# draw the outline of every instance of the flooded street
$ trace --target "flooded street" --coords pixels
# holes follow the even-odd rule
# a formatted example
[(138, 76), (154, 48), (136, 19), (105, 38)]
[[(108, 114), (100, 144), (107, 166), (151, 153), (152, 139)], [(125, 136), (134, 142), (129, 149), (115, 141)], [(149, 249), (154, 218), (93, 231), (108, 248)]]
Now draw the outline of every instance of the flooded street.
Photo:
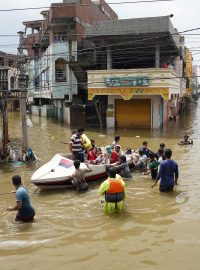
[[(121, 145), (123, 149), (130, 146), (134, 149), (138, 149), (143, 140), (147, 140), (150, 148), (156, 151), (162, 141), (173, 151), (173, 158), (178, 162), (180, 171), (179, 185), (172, 194), (159, 194), (158, 185), (152, 190), (151, 186), (152, 182), (149, 176), (144, 176), (137, 172), (133, 172), (133, 180), (126, 181), (127, 187), (126, 208), (122, 214), (111, 216), (105, 215), (100, 202), (101, 198), (98, 194), (99, 183), (95, 182), (90, 185), (91, 189), (87, 193), (79, 194), (71, 190), (41, 191), (30, 183), (30, 178), (34, 171), (49, 160), (54, 154), (69, 152), (67, 144), (59, 143), (63, 141), (69, 141), (71, 134), (71, 130), (47, 119), (30, 116), (34, 127), (29, 129), (29, 143), (41, 161), (36, 164), (28, 165), (8, 165), (0, 167), (1, 188), (0, 193), (0, 256), (1, 270), (28, 269), (36, 270), (61, 269), (93, 269), (97, 270), (104, 269), (121, 269), (125, 270), (134, 269), (140, 270), (149, 269), (181, 270), (196, 269), (200, 266), (199, 254), (200, 250), (199, 230), (200, 222), (200, 167), (199, 163), (200, 143), (200, 104), (192, 104), (190, 109), (180, 120), (170, 122), (168, 128), (163, 131), (135, 130), (116, 130), (117, 134), (121, 135)], [(28, 224), (16, 223), (14, 219), (15, 212), (5, 212), (6, 207), (15, 205), (15, 194), (1, 194), (12, 191), (11, 178), (14, 174), (20, 174), (29, 190), (32, 203), (36, 211), (36, 221)], [(111, 144), (115, 135), (114, 130), (104, 130), (90, 129), (85, 132), (91, 139), (95, 139), (98, 146)], [(21, 131), (19, 113), (9, 113), (10, 137), (20, 137)], [(194, 146), (178, 146), (177, 143), (184, 134), (189, 134), (194, 140)]]

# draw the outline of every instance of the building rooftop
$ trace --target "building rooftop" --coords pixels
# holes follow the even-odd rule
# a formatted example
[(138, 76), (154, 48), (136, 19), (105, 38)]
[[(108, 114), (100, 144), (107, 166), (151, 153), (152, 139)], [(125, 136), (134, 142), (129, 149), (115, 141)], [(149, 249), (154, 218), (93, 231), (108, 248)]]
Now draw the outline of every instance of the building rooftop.
[[(92, 39), (96, 37), (107, 36), (113, 37), (114, 36), (143, 36), (148, 35), (148, 37), (151, 35), (158, 35), (162, 37), (162, 35), (169, 35), (173, 37), (174, 42), (178, 47), (179, 41), (180, 36), (177, 31), (173, 26), (169, 16), (159, 16), (161, 17), (156, 17), (136, 18), (130, 19), (114, 20), (100, 21), (93, 25), (89, 25), (86, 30), (86, 34), (87, 38)], [(177, 38), (178, 35), (178, 40)]]

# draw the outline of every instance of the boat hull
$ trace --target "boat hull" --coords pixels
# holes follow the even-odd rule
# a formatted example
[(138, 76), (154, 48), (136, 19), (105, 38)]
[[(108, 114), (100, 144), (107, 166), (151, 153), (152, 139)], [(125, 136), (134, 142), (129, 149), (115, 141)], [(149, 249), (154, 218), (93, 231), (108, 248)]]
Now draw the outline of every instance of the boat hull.
[[(31, 179), (31, 183), (32, 183), (41, 189), (53, 189), (72, 188), (73, 186), (71, 181), (72, 179), (72, 174), (74, 173), (75, 169), (73, 165), (73, 161), (62, 156), (57, 154), (49, 162), (45, 164), (41, 167), (32, 175)], [(100, 179), (106, 178), (107, 174), (105, 165), (90, 165), (92, 169), (92, 172), (86, 172), (85, 174), (85, 178), (86, 182), (89, 182), (94, 181)], [(85, 164), (81, 163), (81, 168), (86, 168)]]

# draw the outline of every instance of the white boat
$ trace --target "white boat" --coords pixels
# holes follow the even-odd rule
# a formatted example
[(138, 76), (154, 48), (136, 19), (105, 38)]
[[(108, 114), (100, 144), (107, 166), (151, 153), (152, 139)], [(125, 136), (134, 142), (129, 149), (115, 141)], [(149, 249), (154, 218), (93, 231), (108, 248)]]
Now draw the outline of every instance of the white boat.
[[(75, 169), (73, 165), (73, 160), (67, 158), (61, 155), (57, 154), (56, 154), (51, 160), (42, 166), (32, 175), (31, 179), (31, 183), (32, 183), (37, 186), (41, 189), (52, 189), (72, 187), (72, 182), (71, 184), (72, 176), (73, 172), (74, 174)], [(105, 165), (93, 165), (91, 164), (92, 171), (90, 172), (85, 173), (85, 180), (88, 182), (99, 179), (107, 177), (106, 169)], [(86, 165), (82, 162), (80, 166), (81, 169), (86, 168)]]

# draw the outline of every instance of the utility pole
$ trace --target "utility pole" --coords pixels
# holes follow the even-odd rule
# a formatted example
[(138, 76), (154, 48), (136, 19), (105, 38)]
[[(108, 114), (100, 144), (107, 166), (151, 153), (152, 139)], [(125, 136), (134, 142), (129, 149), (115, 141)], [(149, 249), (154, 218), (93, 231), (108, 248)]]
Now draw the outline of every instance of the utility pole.
[(19, 37), (18, 58), (18, 64), (19, 72), (19, 77), (18, 81), (21, 98), (20, 100), (21, 116), (22, 128), (23, 146), (23, 147), (26, 151), (28, 147), (28, 129), (27, 125), (26, 108), (27, 90), (26, 76), (25, 67), (26, 60), (25, 56), (23, 52), (23, 45), (22, 47), (23, 35), (24, 34), (21, 30), (19, 33), (18, 31)]
[(7, 89), (5, 95), (3, 92), (2, 101), (2, 110), (3, 126), (3, 132), (2, 145), (3, 155), (6, 155), (7, 150), (8, 138), (8, 119), (7, 102), (7, 91), (8, 91)]

